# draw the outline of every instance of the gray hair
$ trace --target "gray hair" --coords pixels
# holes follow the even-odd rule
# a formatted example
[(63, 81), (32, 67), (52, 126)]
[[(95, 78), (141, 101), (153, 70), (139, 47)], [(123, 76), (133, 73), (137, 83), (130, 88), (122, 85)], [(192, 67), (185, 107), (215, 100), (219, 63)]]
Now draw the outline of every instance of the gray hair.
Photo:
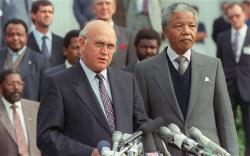
[(196, 10), (193, 5), (191, 5), (187, 3), (179, 2), (181, 3), (175, 3), (167, 7), (163, 8), (162, 13), (162, 28), (166, 27), (167, 26), (168, 26), (171, 21), (171, 18), (172, 14), (180, 12), (191, 12), (194, 16), (197, 23), (198, 21), (198, 15)]

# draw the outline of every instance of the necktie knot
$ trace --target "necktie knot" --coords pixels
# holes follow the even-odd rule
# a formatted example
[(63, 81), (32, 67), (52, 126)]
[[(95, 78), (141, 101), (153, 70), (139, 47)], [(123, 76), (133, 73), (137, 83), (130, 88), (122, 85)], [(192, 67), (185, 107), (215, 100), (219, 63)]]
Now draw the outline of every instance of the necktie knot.
[(103, 79), (103, 75), (101, 74), (96, 74), (96, 77), (99, 81)]
[(12, 107), (13, 111), (16, 111), (16, 108), (19, 107), (15, 104), (12, 104), (11, 109)]
[(179, 64), (178, 71), (181, 75), (183, 75), (187, 68), (187, 65), (185, 64), (186, 58), (184, 56), (180, 56), (175, 59), (175, 60), (178, 64), (178, 66)]

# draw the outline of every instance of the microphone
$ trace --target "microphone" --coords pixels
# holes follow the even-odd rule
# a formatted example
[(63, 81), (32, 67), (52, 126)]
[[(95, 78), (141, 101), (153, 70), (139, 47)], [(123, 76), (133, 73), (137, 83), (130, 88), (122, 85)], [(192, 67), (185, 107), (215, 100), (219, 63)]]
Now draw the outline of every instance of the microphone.
[(97, 147), (98, 152), (103, 156), (111, 156), (112, 154), (112, 152), (110, 148), (111, 148), (111, 145), (108, 141), (104, 140), (100, 140), (102, 141), (98, 142)]
[(115, 131), (112, 136), (113, 146), (112, 150), (115, 151), (117, 151), (119, 145), (122, 140), (123, 136), (122, 132), (118, 131)]
[(198, 142), (202, 144), (207, 148), (211, 150), (217, 154), (219, 154), (225, 156), (230, 156), (230, 154), (224, 149), (218, 145), (202, 134), (200, 130), (194, 127), (191, 127), (189, 130), (188, 134), (193, 138), (198, 141)]
[[(171, 132), (169, 128), (165, 127), (161, 126), (163, 127), (160, 127), (158, 133), (166, 139), (168, 143), (175, 144), (179, 149), (184, 150), (192, 154), (197, 155), (208, 156), (209, 154), (204, 151), (203, 151), (199, 148), (197, 146), (195, 142), (194, 140), (194, 145), (190, 143), (189, 145), (189, 140), (192, 140), (190, 139), (188, 140), (186, 136), (183, 134), (179, 134), (172, 132)], [(196, 146), (194, 146), (195, 144)]]
[(183, 135), (184, 139), (183, 137), (183, 141), (182, 143), (188, 146), (192, 147), (196, 147), (202, 149), (204, 149), (204, 147), (195, 141), (189, 138), (183, 134), (180, 130), (180, 129), (176, 124), (172, 123), (168, 125), (168, 128), (173, 132), (180, 135)]
[(119, 147), (121, 147), (128, 144), (136, 139), (140, 137), (144, 134), (146, 135), (147, 134), (151, 133), (156, 129), (158, 129), (162, 124), (163, 126), (164, 120), (162, 117), (159, 117), (146, 123), (142, 124), (140, 128), (141, 130), (136, 132), (132, 134), (132, 136), (123, 141), (122, 142)]

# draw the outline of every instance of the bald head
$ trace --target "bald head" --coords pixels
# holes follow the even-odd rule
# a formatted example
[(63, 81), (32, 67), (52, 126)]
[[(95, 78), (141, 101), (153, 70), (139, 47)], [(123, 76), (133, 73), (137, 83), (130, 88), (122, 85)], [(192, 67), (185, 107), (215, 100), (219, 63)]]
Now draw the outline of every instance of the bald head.
[(95, 72), (98, 73), (105, 69), (110, 63), (112, 59), (113, 53), (115, 52), (116, 46), (116, 35), (114, 29), (108, 23), (101, 20), (93, 20), (87, 24), (81, 32), (80, 35), (80, 41), (79, 39), (82, 56), (81, 60), (82, 59), (86, 66), (88, 67)]
[(107, 22), (100, 20), (94, 20), (87, 23), (87, 24), (80, 33), (80, 36), (84, 38), (86, 38), (90, 35), (98, 35), (98, 32), (101, 31), (106, 31), (112, 34), (109, 35), (114, 35), (116, 39), (116, 37), (115, 32), (113, 28), (113, 27), (110, 26)]

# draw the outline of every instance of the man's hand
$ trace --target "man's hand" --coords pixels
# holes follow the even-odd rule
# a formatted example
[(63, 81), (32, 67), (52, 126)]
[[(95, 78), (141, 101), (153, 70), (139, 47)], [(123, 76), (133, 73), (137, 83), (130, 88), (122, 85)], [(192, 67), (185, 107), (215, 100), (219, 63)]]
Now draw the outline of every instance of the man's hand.
[(98, 148), (94, 148), (94, 150), (92, 152), (91, 156), (101, 156), (97, 149)]

